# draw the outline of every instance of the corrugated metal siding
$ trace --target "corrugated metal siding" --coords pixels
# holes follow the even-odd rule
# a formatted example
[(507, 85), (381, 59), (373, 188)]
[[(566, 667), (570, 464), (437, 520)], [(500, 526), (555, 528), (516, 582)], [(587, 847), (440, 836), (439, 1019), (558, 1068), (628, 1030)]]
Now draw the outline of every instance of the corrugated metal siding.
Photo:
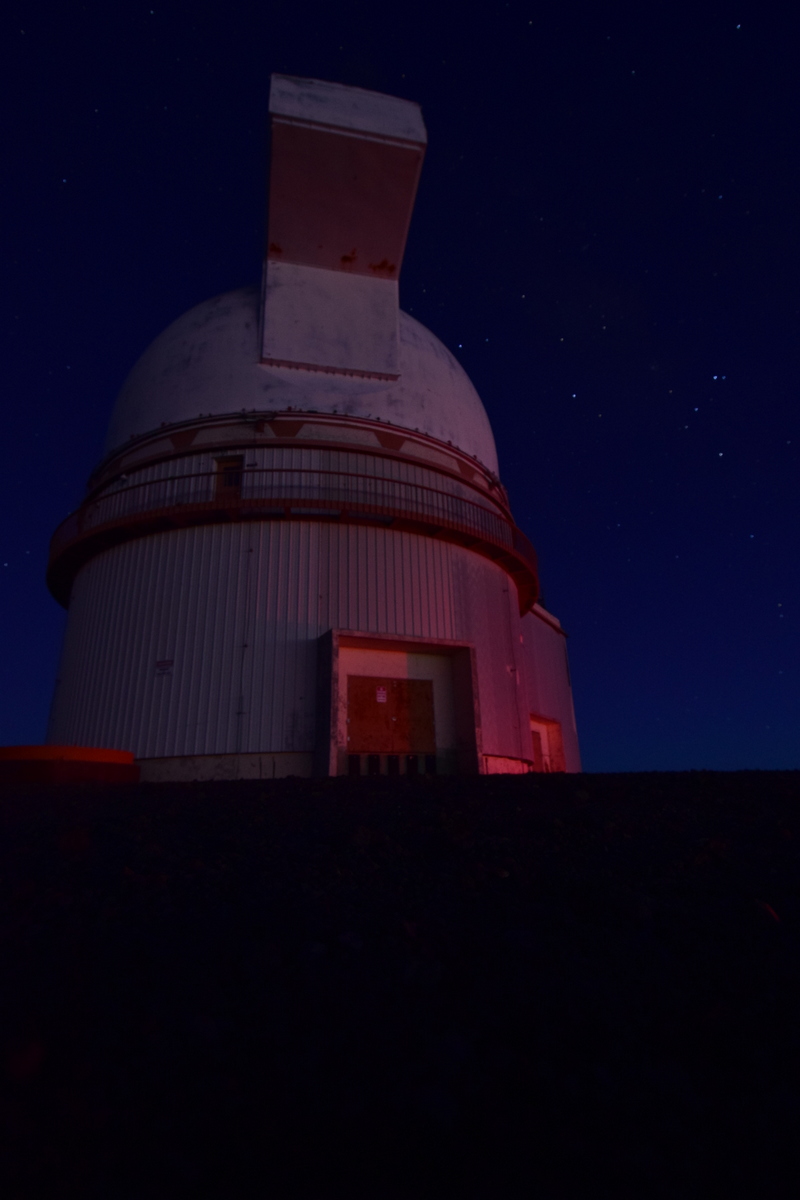
[[(240, 451), (245, 464), (240, 490), (243, 500), (262, 500), (280, 507), (293, 501), (335, 506), (363, 506), (378, 511), (388, 510), (453, 525), (511, 548), (515, 538), (504, 513), (483, 491), (433, 469), (377, 455), (331, 449), (262, 446)], [(189, 455), (142, 468), (114, 481), (74, 516), (82, 532), (129, 515), (182, 505), (210, 503), (214, 499), (217, 483), (215, 457), (211, 452)]]
[(529, 738), (522, 726), (526, 697), (520, 695), (520, 685), (524, 677), (519, 672), (519, 619), (514, 585), (502, 570), (476, 555), (467, 553), (456, 561), (456, 590), (461, 636), (475, 643), (484, 754), (513, 758), (530, 758)]
[[(244, 458), (245, 473), (243, 495), (260, 496), (259, 482), (272, 472), (279, 473), (288, 495), (307, 488), (316, 481), (318, 472), (357, 477), (362, 480), (367, 495), (395, 494), (384, 486), (393, 484), (437, 490), (475, 504), (493, 513), (498, 511), (497, 506), (481, 489), (432, 468), (394, 458), (345, 450), (297, 446), (230, 448), (187, 455), (131, 471), (102, 490), (96, 499), (104, 504), (104, 520), (141, 508), (136, 495), (156, 497), (159, 504), (196, 501), (210, 498), (214, 485), (194, 479), (215, 473), (217, 458), (238, 454)], [(156, 490), (148, 486), (159, 484)]]
[(567, 656), (567, 641), (564, 635), (533, 613), (528, 613), (521, 622), (523, 632), (525, 666), (530, 712), (542, 716), (555, 718), (561, 722), (567, 771), (581, 771), (581, 764)]
[[(329, 627), (469, 641), (475, 644), (485, 754), (529, 758), (528, 711), (558, 718), (562, 723), (569, 770), (581, 769), (563, 636), (534, 616), (518, 619), (511, 582), (502, 569), (457, 545), (377, 527), (278, 521), (212, 525), (146, 537), (109, 550), (83, 567), (75, 582), (48, 741), (131, 748), (139, 757), (268, 752), (311, 752), (314, 741), (316, 640)], [(171, 673), (158, 674), (156, 664), (172, 660)]]
[[(206, 526), (149, 536), (102, 553), (79, 572), (73, 590), (58, 689), (48, 740), (129, 748), (141, 757), (314, 749), (316, 638), (331, 627), (439, 638), (480, 640), (491, 618), (473, 630), (456, 616), (456, 589), (465, 572), (455, 566), (469, 562), (478, 577), (495, 576), (501, 588), (507, 578), (500, 568), (453, 544), (381, 528), (317, 523), (275, 521)], [(174, 661), (171, 674), (157, 674), (157, 662)]]

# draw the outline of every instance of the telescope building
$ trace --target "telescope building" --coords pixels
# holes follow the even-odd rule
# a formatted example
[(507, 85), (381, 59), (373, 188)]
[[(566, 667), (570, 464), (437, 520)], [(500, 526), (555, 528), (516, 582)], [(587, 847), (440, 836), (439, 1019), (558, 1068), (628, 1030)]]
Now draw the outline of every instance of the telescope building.
[(272, 140), (266, 263), (262, 285), (218, 295), (181, 316), (152, 343), (128, 376), (113, 410), (106, 449), (81, 506), (60, 525), (52, 541), (47, 583), (69, 615), (47, 739), (51, 744), (125, 748), (133, 751), (144, 779), (200, 779), (354, 774), (481, 773), (581, 770), (564, 632), (540, 603), (535, 553), (511, 515), (486, 411), (465, 372), (441, 341), (398, 306), (398, 278), (427, 137), (419, 108), (408, 101), (319, 81), (273, 76), (270, 97)]

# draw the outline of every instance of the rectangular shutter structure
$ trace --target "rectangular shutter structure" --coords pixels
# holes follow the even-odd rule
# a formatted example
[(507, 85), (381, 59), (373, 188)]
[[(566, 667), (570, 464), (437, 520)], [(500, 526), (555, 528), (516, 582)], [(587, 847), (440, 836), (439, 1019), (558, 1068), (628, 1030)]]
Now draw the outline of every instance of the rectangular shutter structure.
[(382, 379), (398, 379), (398, 279), (427, 138), (419, 107), (411, 102), (337, 84), (273, 75), (270, 94), (272, 141), (267, 249), (262, 320), (262, 360), (266, 365), (298, 367)]
[(348, 740), (347, 749), (350, 754), (436, 754), (436, 745), (432, 680), (394, 679), (350, 675), (347, 682), (347, 718)]

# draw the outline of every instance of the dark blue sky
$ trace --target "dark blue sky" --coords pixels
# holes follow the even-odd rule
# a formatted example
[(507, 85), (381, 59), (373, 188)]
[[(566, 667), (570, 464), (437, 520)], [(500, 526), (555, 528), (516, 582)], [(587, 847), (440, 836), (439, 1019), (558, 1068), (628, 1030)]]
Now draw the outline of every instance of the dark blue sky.
[(101, 450), (113, 398), (132, 363), (163, 326), (205, 297), (259, 279), (263, 238), (269, 74), (274, 71), (334, 80), (408, 97), (422, 106), (430, 141), (401, 280), (401, 303), (445, 342), (468, 370), (488, 410), (517, 521), (538, 547), (545, 601), (568, 630), (578, 725), (586, 770), (800, 767), (798, 385), (800, 366), (798, 99), (798, 26), (788, 7), (734, 4), (610, 6), (528, 3), (450, 5), (325, 3), (9, 3), (2, 18), (4, 427), (2, 476), (0, 744), (42, 740), (65, 618), (43, 585), (48, 541), (55, 526), (76, 505)]

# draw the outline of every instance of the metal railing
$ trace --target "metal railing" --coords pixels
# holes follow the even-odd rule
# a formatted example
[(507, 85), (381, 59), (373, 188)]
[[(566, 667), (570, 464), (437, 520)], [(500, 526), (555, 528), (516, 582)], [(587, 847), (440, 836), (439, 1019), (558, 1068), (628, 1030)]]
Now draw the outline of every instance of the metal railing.
[(513, 549), (512, 527), (499, 512), (440, 489), (375, 476), (309, 468), (269, 468), (243, 468), (240, 487), (224, 486), (224, 476), (219, 472), (201, 472), (158, 480), (138, 481), (105, 492), (77, 510), (58, 530), (61, 545), (103, 525), (148, 512), (168, 509), (238, 507), (245, 509), (264, 502), (281, 509), (298, 504), (329, 509), (335, 506), (367, 513), (398, 515), (402, 513), (429, 521), (446, 523)]
[(311, 468), (242, 468), (238, 487), (219, 470), (117, 484), (85, 503), (56, 529), (50, 545), (51, 568), (81, 542), (96, 541), (105, 533), (130, 533), (161, 518), (165, 524), (201, 524), (207, 521), (298, 517), (347, 520), (411, 521), (434, 532), (447, 530), (513, 555), (536, 576), (536, 555), (529, 541), (500, 511), (466, 499), (441, 489), (379, 476)]

